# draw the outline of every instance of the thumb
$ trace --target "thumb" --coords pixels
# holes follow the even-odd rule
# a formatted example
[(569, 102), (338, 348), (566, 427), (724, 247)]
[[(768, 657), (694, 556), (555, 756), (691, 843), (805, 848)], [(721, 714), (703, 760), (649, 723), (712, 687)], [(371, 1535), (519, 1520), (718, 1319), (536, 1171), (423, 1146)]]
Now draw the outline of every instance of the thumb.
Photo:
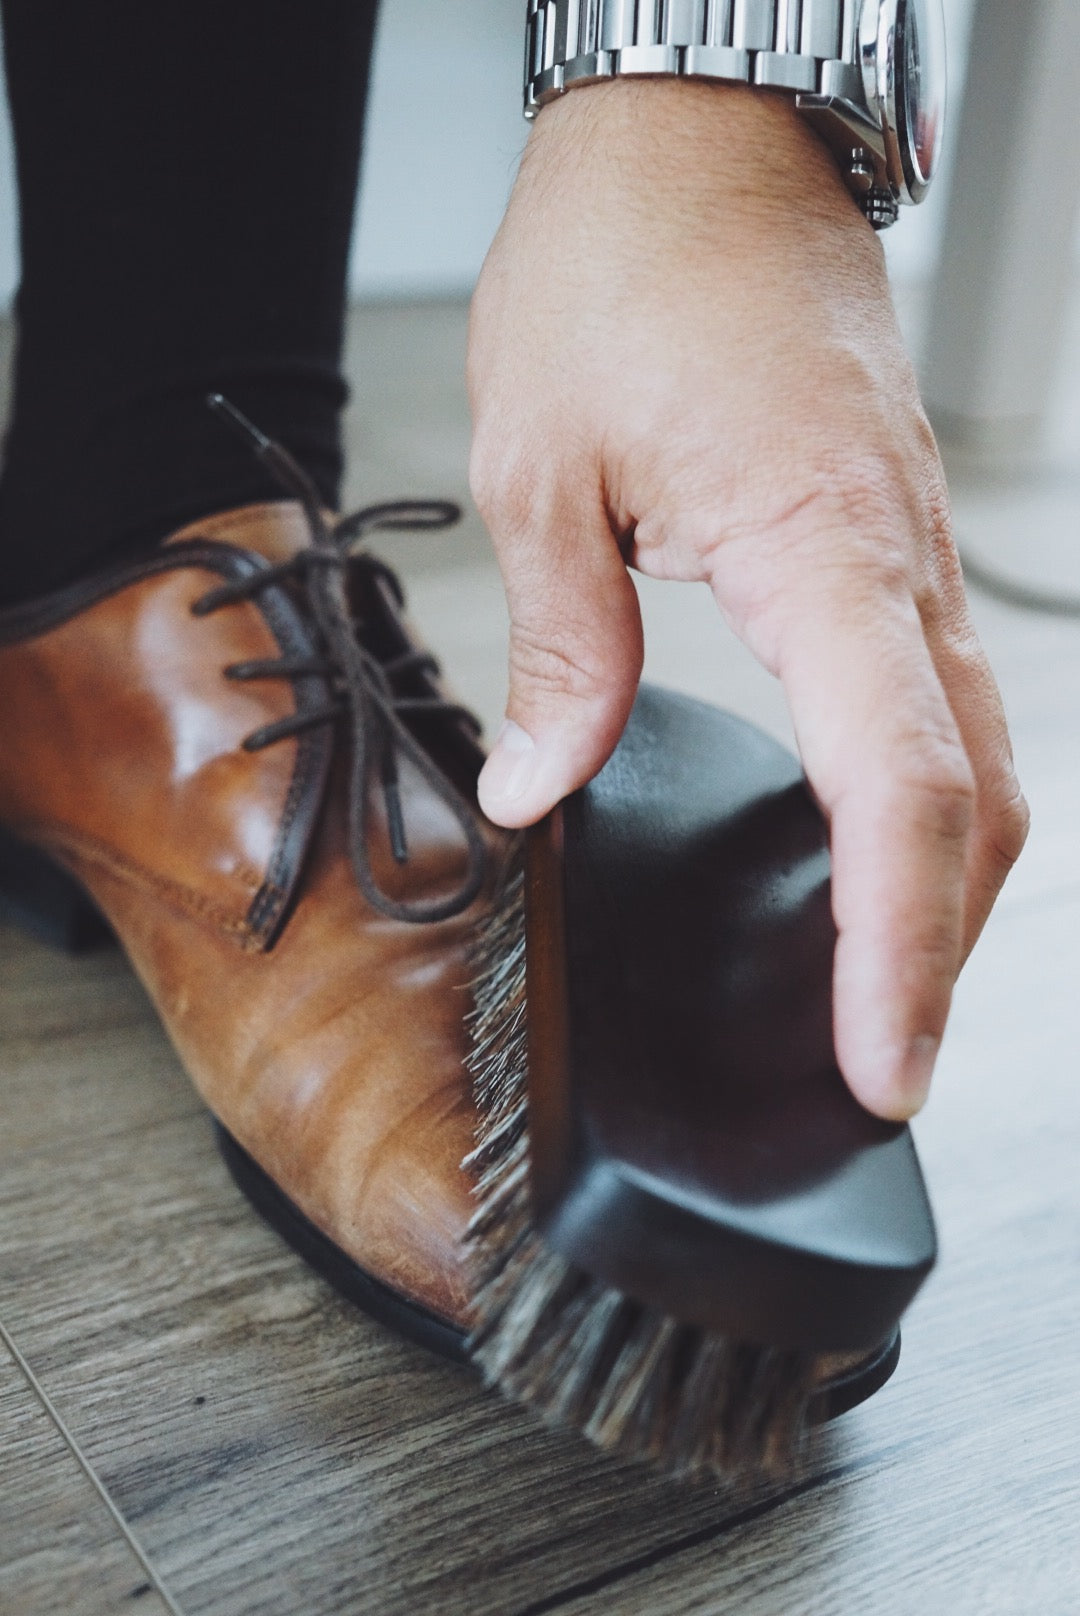
[(478, 782), (480, 807), (496, 823), (513, 829), (530, 824), (597, 773), (615, 748), (633, 704), (643, 660), (643, 638), (637, 595), (606, 516), (599, 509), (583, 522), (580, 505), (576, 511), (559, 513), (538, 527), (515, 533), (492, 529), (510, 611), (510, 684), (506, 715)]

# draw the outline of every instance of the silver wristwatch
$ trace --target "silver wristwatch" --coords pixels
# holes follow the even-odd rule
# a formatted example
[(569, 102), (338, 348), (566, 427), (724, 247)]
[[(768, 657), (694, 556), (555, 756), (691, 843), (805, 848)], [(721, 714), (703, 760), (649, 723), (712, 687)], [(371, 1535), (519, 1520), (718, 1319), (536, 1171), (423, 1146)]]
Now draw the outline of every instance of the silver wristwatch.
[(870, 222), (880, 230), (896, 221), (899, 204), (921, 202), (934, 176), (941, 147), (945, 98), (944, 0), (528, 0), (525, 79), (525, 116), (532, 119), (545, 103), (574, 87), (614, 77), (672, 75), (751, 85), (788, 93), (836, 154), (848, 185)]

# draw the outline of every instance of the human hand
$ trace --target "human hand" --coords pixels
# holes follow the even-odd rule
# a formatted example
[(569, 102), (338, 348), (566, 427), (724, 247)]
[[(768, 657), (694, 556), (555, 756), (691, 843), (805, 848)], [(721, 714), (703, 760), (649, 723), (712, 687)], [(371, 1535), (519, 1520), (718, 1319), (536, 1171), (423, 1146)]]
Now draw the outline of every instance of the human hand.
[(468, 365), (474, 421), (473, 492), (495, 542), (511, 613), (509, 716), (479, 781), (482, 807), (503, 826), (527, 825), (598, 771), (616, 744), (633, 702), (643, 657), (641, 621), (627, 563), (652, 577), (708, 581), (723, 617), (786, 689), (805, 770), (832, 827), (836, 1044), (841, 1069), (861, 1102), (886, 1118), (909, 1117), (925, 1099), (956, 976), (1025, 840), (1027, 822), (997, 689), (968, 616), (941, 465), (893, 315), (880, 246), (846, 192), (832, 158), (784, 97), (655, 79), (577, 89), (541, 112), (474, 300)]

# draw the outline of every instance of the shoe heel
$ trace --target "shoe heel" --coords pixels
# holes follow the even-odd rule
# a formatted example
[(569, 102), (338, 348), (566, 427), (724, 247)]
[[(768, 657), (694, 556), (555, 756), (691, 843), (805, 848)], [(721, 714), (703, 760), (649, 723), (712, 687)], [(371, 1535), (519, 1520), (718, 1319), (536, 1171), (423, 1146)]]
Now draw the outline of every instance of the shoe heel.
[(113, 941), (113, 934), (99, 911), (77, 882), (45, 854), (0, 828), (0, 921), (17, 925), (54, 947), (71, 954), (84, 953)]

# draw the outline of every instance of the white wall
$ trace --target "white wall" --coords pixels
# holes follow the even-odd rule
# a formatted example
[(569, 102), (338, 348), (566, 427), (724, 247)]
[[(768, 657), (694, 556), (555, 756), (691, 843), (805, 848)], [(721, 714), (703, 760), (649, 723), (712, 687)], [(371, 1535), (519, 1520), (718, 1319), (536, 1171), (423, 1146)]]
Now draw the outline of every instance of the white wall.
[(461, 0), (438, 5), (429, 0), (383, 0), (367, 129), (364, 170), (351, 279), (357, 293), (378, 295), (469, 290), (499, 221), (526, 135), (520, 96), (524, 0)]
[[(430, 0), (383, 0), (369, 120), (362, 200), (358, 215), (351, 280), (354, 292), (364, 296), (417, 295), (464, 292), (471, 286), (501, 213), (527, 129), (519, 113), (523, 0), (456, 0), (455, 4), (436, 5)], [(928, 273), (934, 261), (946, 188), (940, 185), (923, 208), (906, 212), (886, 240), (894, 275), (906, 281)], [(16, 219), (8, 120), (0, 115), (0, 307), (7, 305), (17, 281)], [(955, 92), (959, 91), (973, 0), (947, 0)]]

